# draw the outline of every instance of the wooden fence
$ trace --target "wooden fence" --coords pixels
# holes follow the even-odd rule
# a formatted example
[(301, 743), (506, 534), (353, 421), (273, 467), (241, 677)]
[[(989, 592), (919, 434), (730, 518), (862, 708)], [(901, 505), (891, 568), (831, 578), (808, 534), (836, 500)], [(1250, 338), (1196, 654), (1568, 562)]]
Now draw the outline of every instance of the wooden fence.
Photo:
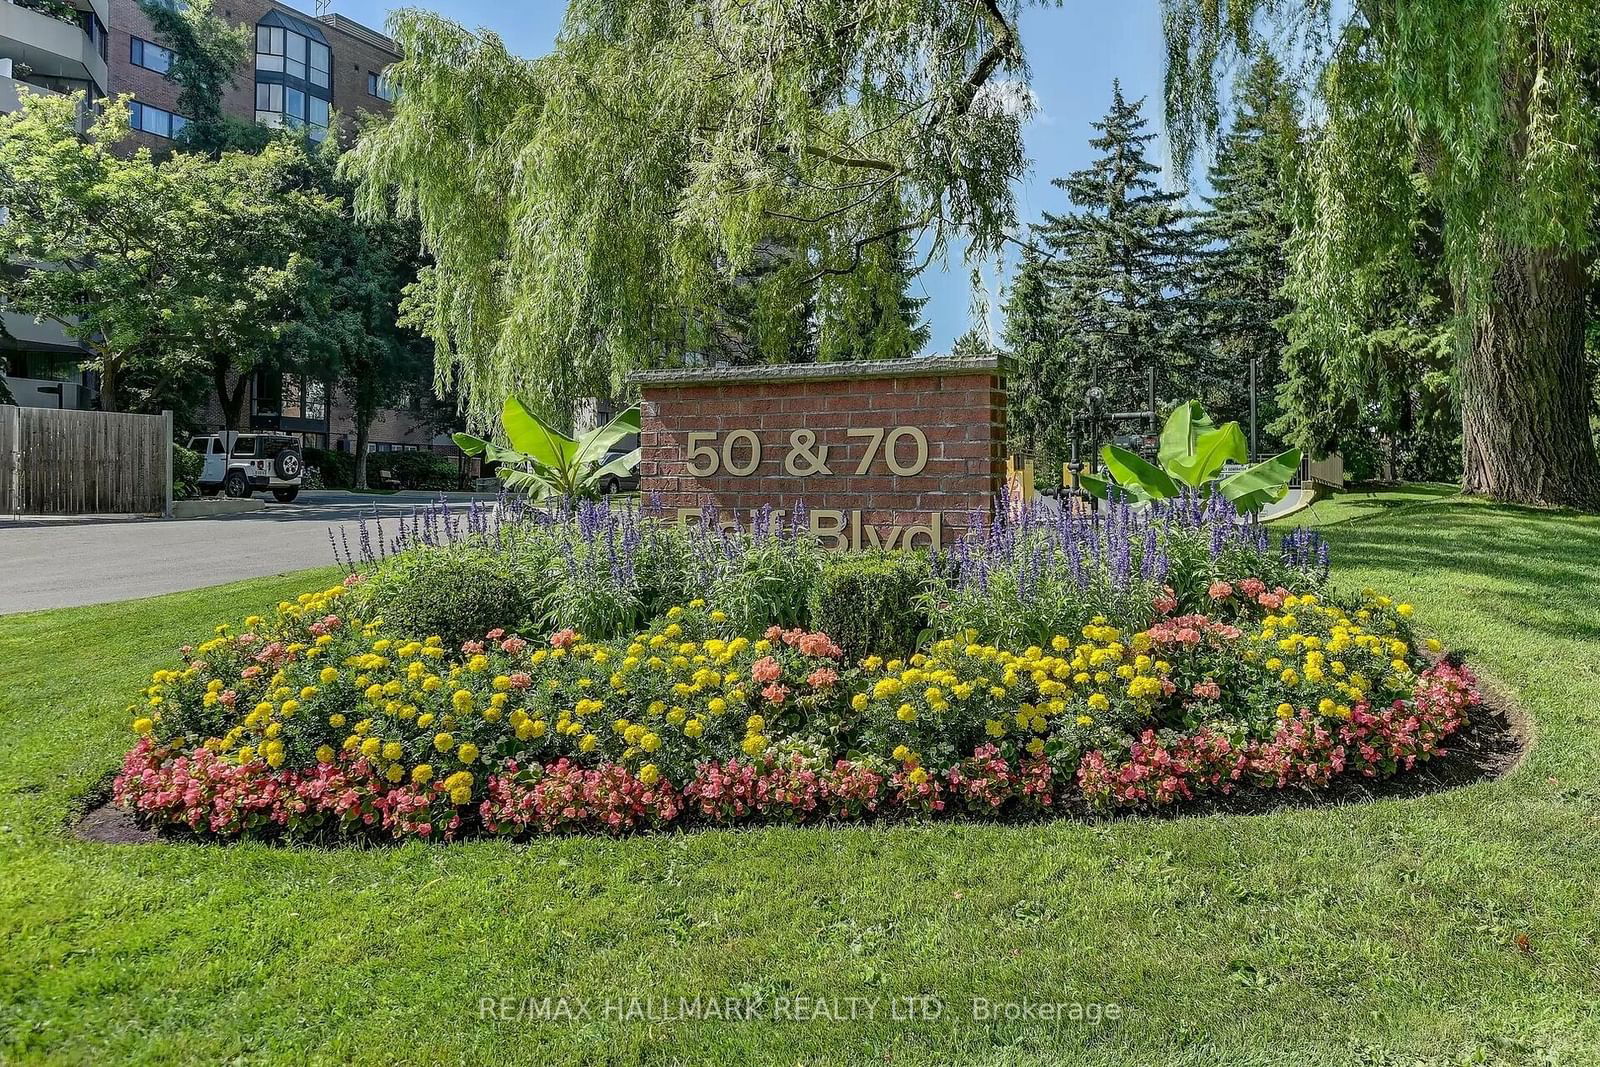
[(0, 507), (14, 515), (171, 514), (172, 414), (144, 415), (12, 406), (0, 406)]

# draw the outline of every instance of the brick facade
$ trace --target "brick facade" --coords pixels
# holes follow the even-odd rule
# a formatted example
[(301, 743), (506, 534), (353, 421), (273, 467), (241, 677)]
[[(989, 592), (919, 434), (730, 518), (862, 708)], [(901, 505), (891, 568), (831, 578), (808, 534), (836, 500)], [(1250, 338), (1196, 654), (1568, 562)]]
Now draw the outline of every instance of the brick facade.
[[(313, 26), (325, 35), (331, 52), (330, 84), (333, 108), (339, 115), (342, 136), (349, 136), (361, 111), (389, 114), (390, 103), (368, 92), (368, 73), (379, 73), (400, 57), (381, 35), (331, 15), (321, 20), (287, 5), (263, 0), (224, 0), (213, 8), (216, 15), (236, 25), (253, 27), (269, 12), (278, 11)], [(134, 64), (130, 57), (130, 39), (135, 36), (159, 45), (159, 39), (135, 0), (109, 0), (110, 13), (108, 70), (112, 95), (131, 94), (139, 101), (177, 113), (178, 86), (162, 74)], [(255, 120), (254, 38), (234, 85), (223, 96), (223, 111), (230, 116), (248, 123)], [(129, 137), (132, 144), (159, 150), (172, 148), (171, 140), (137, 131)]]
[[(767, 505), (791, 514), (801, 501), (812, 514), (810, 528), (839, 547), (868, 548), (912, 536), (918, 546), (937, 539), (922, 535), (938, 529), (947, 543), (951, 530), (965, 527), (973, 510), (987, 514), (1005, 479), (1006, 407), (1005, 366), (996, 359), (942, 358), (890, 362), (643, 373), (634, 378), (642, 386), (640, 490), (659, 495), (668, 514), (714, 506), (722, 520), (748, 521), (750, 512)], [(926, 462), (919, 464), (919, 435), (926, 443)], [(858, 474), (879, 433), (877, 446), (865, 470)]]

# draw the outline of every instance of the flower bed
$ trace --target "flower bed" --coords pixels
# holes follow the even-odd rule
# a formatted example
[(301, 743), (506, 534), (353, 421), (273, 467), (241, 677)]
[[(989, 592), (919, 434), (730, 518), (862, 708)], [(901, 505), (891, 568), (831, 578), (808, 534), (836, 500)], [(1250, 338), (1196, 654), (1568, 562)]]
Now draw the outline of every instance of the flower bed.
[[(995, 817), (1084, 809), (1155, 809), (1203, 797), (1392, 777), (1436, 756), (1468, 723), (1479, 697), (1470, 671), (1429, 657), (1438, 647), (1412, 634), (1409, 607), (1372, 591), (1345, 598), (1321, 588), (1322, 547), (1297, 533), (1271, 554), (1260, 530), (1227, 528), (1196, 512), (1175, 526), (1108, 516), (1126, 528), (1088, 542), (1043, 524), (998, 531), (935, 562), (927, 598), (944, 626), (909, 656), (870, 655), (850, 663), (829, 635), (797, 625), (748, 633), (744, 616), (696, 596), (636, 631), (592, 639), (567, 627), (527, 637), (497, 629), (457, 647), (360, 617), (362, 579), (306, 596), (185, 650), (182, 664), (157, 672), (133, 713), (138, 740), (115, 783), (115, 801), (154, 825), (224, 836), (451, 838), (475, 832), (505, 835), (962, 814)], [(1054, 596), (1060, 587), (1079, 599), (980, 630), (984, 603)], [(1031, 640), (1043, 619), (1067, 617), (1099, 599), (1109, 607), (1073, 630)]]

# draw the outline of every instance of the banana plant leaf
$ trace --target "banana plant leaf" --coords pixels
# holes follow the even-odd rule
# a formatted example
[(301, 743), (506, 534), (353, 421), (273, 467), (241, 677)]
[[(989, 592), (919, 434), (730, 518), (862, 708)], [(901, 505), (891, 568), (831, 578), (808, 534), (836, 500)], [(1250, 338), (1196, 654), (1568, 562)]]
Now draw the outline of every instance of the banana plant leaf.
[(578, 442), (579, 446), (574, 461), (580, 465), (587, 462), (597, 462), (607, 454), (612, 447), (627, 437), (640, 431), (641, 423), (639, 407), (635, 405), (621, 412), (606, 424), (583, 435)]
[(501, 416), (502, 427), (512, 448), (549, 467), (564, 469), (569, 467), (579, 455), (580, 444), (543, 421), (514, 395), (508, 395), (504, 404)]
[(1169, 416), (1160, 435), (1157, 460), (1164, 467), (1169, 467), (1173, 461), (1182, 460), (1193, 454), (1200, 436), (1216, 428), (1198, 401), (1193, 400), (1177, 407)]
[(1133, 502), (1140, 503), (1171, 498), (1178, 495), (1178, 488), (1166, 472), (1132, 452), (1114, 445), (1106, 445), (1101, 452), (1101, 458), (1107, 470), (1118, 486), (1127, 492)]
[(616, 458), (594, 470), (587, 478), (586, 482), (598, 484), (602, 478), (613, 475), (620, 477), (630, 474), (636, 469), (642, 453), (642, 449), (635, 449), (630, 452)]
[(1268, 504), (1283, 499), (1288, 490), (1288, 483), (1298, 471), (1302, 456), (1301, 450), (1294, 448), (1263, 461), (1222, 481), (1218, 489), (1240, 512), (1251, 513), (1258, 512)]
[(1197, 436), (1192, 453), (1163, 462), (1166, 471), (1189, 487), (1204, 492), (1228, 461), (1243, 462), (1248, 460), (1248, 447), (1243, 433), (1237, 422), (1230, 421), (1222, 426), (1210, 429)]

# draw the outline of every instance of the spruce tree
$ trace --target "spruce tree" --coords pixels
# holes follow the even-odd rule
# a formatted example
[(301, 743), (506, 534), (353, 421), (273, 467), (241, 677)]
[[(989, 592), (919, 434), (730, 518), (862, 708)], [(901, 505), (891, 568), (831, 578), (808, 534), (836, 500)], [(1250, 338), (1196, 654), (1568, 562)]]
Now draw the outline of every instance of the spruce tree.
[(1247, 424), (1249, 409), (1249, 365), (1258, 359), (1258, 418), (1263, 450), (1273, 450), (1266, 427), (1283, 413), (1274, 395), (1283, 379), (1284, 318), (1293, 308), (1284, 291), (1289, 268), (1286, 248), (1295, 232), (1291, 203), (1292, 183), (1302, 136), (1296, 97), (1277, 60), (1265, 53), (1254, 61), (1237, 87), (1234, 122), (1220, 141), (1208, 178), (1212, 191), (1198, 230), (1210, 253), (1198, 264), (1198, 304), (1213, 357), (1214, 379), (1220, 388), (1208, 407), (1213, 415)]
[(1196, 306), (1186, 291), (1201, 252), (1182, 193), (1163, 190), (1156, 179), (1160, 169), (1147, 159), (1147, 147), (1158, 135), (1147, 132), (1142, 100), (1128, 101), (1115, 81), (1111, 109), (1093, 128), (1101, 132), (1089, 142), (1101, 155), (1088, 167), (1053, 182), (1078, 210), (1058, 215), (1046, 212), (1034, 238), (1052, 254), (1040, 267), (1051, 294), (1058, 337), (1072, 338), (1073, 345), (1048, 357), (1060, 365), (1039, 376), (1050, 381), (1061, 421), (1071, 417), (1090, 385), (1102, 388), (1109, 410), (1141, 410), (1147, 405), (1147, 369), (1156, 368), (1158, 397), (1169, 403), (1206, 395), (1205, 362)]
[(1004, 300), (1004, 342), (1016, 363), (1010, 381), (1008, 428), (1013, 450), (1037, 457), (1045, 467), (1054, 467), (1067, 455), (1070, 432), (1069, 420), (1076, 398), (1071, 394), (1070, 371), (1043, 258), (1031, 247), (1026, 250)]

